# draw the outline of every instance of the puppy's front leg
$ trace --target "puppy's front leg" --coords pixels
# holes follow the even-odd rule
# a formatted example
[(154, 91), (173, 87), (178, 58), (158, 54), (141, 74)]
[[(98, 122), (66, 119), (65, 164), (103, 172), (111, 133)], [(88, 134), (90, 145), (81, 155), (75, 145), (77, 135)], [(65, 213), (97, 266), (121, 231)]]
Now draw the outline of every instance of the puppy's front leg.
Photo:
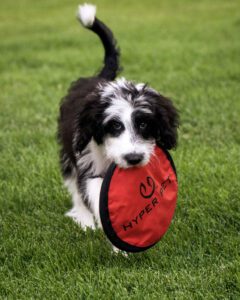
[[(97, 177), (95, 178), (89, 178), (86, 183), (86, 188), (88, 200), (98, 226), (100, 228), (102, 228), (102, 226), (100, 218), (99, 207), (100, 193), (103, 180), (103, 178), (101, 177)], [(127, 257), (127, 253), (123, 251), (119, 250), (119, 249), (112, 245), (113, 249), (113, 252), (117, 254), (119, 253)]]
[(95, 178), (91, 178), (87, 179), (86, 184), (86, 191), (88, 200), (92, 211), (94, 215), (96, 221), (99, 228), (102, 228), (100, 217), (99, 208), (99, 201), (101, 188), (103, 180), (103, 178), (101, 177), (97, 177)]

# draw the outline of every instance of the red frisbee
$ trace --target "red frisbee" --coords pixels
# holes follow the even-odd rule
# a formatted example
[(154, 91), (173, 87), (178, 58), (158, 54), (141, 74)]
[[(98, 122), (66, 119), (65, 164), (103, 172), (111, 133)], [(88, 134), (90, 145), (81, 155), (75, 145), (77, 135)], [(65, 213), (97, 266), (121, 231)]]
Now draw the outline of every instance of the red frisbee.
[(113, 245), (122, 250), (129, 252), (138, 252), (143, 251), (153, 246), (160, 240), (167, 230), (173, 217), (176, 205), (178, 187), (176, 171), (173, 160), (168, 152), (156, 146), (155, 151), (147, 165), (143, 167), (134, 167), (127, 169), (118, 168), (114, 163), (109, 168), (104, 178), (100, 195), (100, 216), (104, 232), (107, 236)]

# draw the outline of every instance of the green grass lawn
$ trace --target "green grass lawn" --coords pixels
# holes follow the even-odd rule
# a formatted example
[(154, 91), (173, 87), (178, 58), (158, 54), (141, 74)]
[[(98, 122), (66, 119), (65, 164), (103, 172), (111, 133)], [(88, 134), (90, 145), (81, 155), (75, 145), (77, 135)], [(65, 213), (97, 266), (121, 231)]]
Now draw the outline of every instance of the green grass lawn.
[(58, 163), (58, 146), (56, 142), (56, 133), (59, 102), (64, 95), (71, 81), (81, 76), (91, 75), (100, 68), (103, 55), (102, 47), (96, 36), (80, 27), (75, 18), (75, 12), (78, 2), (66, 0), (1, 0), (0, 5), (0, 299), (189, 299), (240, 299), (239, 243), (240, 221), (240, 170), (240, 1), (149, 0), (119, 1), (97, 0), (99, 18), (105, 21), (115, 33), (122, 52), (123, 75), (136, 81), (146, 82), (173, 99), (181, 114), (181, 124), (178, 149), (172, 152), (178, 170), (180, 191), (175, 217), (169, 231), (160, 243), (149, 251), (139, 254), (130, 254), (128, 258), (111, 254), (111, 249), (102, 232), (83, 231), (63, 214), (71, 207), (71, 200), (63, 186)]

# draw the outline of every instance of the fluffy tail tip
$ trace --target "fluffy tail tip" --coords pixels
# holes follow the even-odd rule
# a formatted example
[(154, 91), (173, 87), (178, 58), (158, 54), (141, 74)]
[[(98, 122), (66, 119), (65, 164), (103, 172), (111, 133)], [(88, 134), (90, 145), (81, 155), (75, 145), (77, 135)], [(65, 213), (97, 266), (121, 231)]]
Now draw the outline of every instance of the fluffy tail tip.
[(96, 13), (96, 6), (91, 4), (85, 3), (86, 4), (79, 5), (78, 8), (77, 13), (77, 17), (83, 26), (89, 28), (93, 25), (95, 19)]

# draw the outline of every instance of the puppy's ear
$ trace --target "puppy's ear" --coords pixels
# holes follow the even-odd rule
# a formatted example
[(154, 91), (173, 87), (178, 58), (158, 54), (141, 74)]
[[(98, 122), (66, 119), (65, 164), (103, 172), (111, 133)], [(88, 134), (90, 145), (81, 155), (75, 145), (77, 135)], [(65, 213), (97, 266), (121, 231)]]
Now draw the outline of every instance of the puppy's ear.
[(93, 137), (99, 145), (102, 141), (102, 137), (103, 135), (101, 123), (102, 119), (102, 114), (103, 108), (100, 102), (100, 95), (97, 93), (90, 93), (84, 100), (83, 106), (77, 117), (77, 121), (75, 129), (74, 143), (73, 147), (76, 152), (82, 152)]
[(157, 129), (157, 134), (156, 139), (157, 145), (166, 149), (169, 150), (176, 147), (177, 145), (177, 130), (179, 126), (179, 115), (171, 100), (159, 94), (155, 99), (155, 113)]

